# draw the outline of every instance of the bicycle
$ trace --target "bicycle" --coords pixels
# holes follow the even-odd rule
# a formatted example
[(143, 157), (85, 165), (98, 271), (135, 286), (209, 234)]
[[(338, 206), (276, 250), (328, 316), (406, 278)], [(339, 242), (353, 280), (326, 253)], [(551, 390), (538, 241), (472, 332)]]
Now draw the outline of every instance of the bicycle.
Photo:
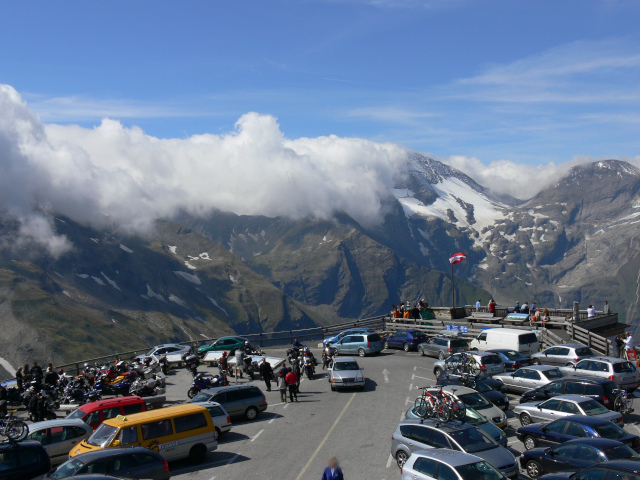
[(632, 413), (634, 411), (633, 406), (633, 399), (628, 398), (628, 391), (620, 389), (616, 389), (614, 392), (616, 396), (614, 400), (614, 410), (622, 414)]
[(7, 437), (11, 441), (18, 442), (24, 440), (27, 436), (29, 432), (28, 425), (22, 420), (14, 418), (13, 415), (17, 410), (10, 410), (8, 415), (4, 418), (0, 420), (0, 435)]
[(458, 420), (463, 420), (466, 416), (466, 406), (460, 401), (454, 399), (452, 394), (443, 391), (443, 386), (432, 386), (430, 387), (439, 389), (435, 395), (427, 391), (427, 387), (418, 388), (425, 391), (414, 403), (414, 409), (417, 415), (422, 419), (436, 417), (443, 422), (449, 422), (452, 417)]

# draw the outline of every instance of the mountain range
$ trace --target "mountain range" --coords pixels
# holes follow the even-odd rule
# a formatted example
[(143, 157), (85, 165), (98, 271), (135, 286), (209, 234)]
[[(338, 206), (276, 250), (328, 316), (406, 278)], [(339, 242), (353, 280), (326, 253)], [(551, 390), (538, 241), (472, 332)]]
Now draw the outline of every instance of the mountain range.
[(458, 303), (487, 302), (491, 296), (501, 304), (535, 300), (539, 306), (569, 307), (574, 300), (599, 307), (607, 299), (626, 321), (636, 320), (640, 306), (640, 259), (636, 223), (640, 222), (640, 170), (628, 163), (611, 159), (578, 166), (526, 202), (501, 194), (499, 185), (482, 186), (464, 173), (434, 159), (413, 153), (408, 160), (408, 174), (397, 184), (383, 205), (384, 217), (377, 225), (362, 225), (342, 211), (329, 219), (244, 216), (218, 211), (197, 217), (183, 212), (172, 219), (158, 219), (148, 235), (133, 236), (117, 228), (97, 230), (53, 214), (56, 232), (67, 237), (74, 248), (54, 259), (36, 246), (17, 241), (20, 224), (7, 214), (0, 221), (0, 340), (5, 347), (1, 356), (14, 364), (33, 359), (62, 362), (171, 341), (193, 340), (233, 333), (252, 333), (303, 328), (387, 313), (393, 303), (423, 299), (433, 305), (451, 305), (450, 253), (466, 252), (468, 259), (455, 267)]

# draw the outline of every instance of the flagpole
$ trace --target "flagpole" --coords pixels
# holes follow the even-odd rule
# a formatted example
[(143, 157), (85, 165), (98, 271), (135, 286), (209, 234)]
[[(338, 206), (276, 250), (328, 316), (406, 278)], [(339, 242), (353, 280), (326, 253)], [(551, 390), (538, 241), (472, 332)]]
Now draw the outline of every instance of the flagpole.
[(452, 292), (452, 308), (455, 308), (455, 291), (454, 284), (453, 265), (455, 264), (451, 263), (451, 274)]

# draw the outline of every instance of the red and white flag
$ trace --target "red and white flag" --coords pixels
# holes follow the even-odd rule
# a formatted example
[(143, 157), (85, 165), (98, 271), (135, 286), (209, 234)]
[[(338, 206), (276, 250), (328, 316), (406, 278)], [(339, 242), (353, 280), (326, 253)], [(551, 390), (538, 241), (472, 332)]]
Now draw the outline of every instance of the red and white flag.
[(454, 265), (459, 263), (463, 261), (462, 260), (467, 258), (467, 255), (462, 253), (457, 253), (449, 257), (450, 264)]

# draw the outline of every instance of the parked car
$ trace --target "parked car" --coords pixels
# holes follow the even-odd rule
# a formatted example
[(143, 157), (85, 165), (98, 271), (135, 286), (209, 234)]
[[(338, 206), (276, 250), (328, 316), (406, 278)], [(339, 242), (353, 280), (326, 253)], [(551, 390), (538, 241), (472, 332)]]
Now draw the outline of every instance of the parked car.
[(255, 420), (261, 412), (265, 411), (268, 405), (265, 395), (257, 386), (247, 384), (243, 385), (231, 385), (223, 387), (218, 387), (204, 390), (197, 394), (190, 402), (200, 404), (204, 402), (216, 402), (223, 406), (232, 418), (243, 417), (250, 421)]
[(93, 429), (88, 425), (79, 419), (61, 419), (38, 422), (29, 425), (29, 433), (26, 439), (37, 441), (44, 447), (53, 465), (59, 464), (67, 460), (69, 452), (72, 448), (93, 433)]
[(584, 344), (572, 344), (564, 344), (553, 346), (531, 355), (531, 360), (533, 364), (540, 365), (567, 366), (571, 366), (583, 359), (595, 356), (592, 350)]
[(442, 360), (456, 353), (467, 351), (468, 347), (466, 340), (449, 336), (436, 336), (430, 338), (425, 342), (418, 345), (418, 352), (423, 356), (427, 356), (436, 357)]
[(528, 425), (535, 422), (542, 422), (551, 421), (571, 415), (581, 415), (594, 416), (611, 421), (621, 426), (624, 424), (621, 413), (610, 411), (595, 400), (585, 396), (573, 395), (560, 395), (543, 402), (520, 404), (514, 408), (514, 414), (520, 419), (521, 425)]
[[(507, 446), (508, 440), (506, 433), (491, 422), (488, 421), (485, 416), (482, 415), (470, 407), (466, 407), (466, 414), (463, 422), (476, 427), (492, 438), (502, 446)], [(425, 413), (418, 410), (419, 407), (414, 404), (405, 414), (405, 419), (420, 419)]]
[(6, 480), (29, 479), (47, 473), (51, 468), (51, 462), (47, 453), (42, 445), (36, 441), (24, 441), (20, 442), (0, 443), (0, 480)]
[(544, 400), (563, 394), (582, 395), (592, 398), (613, 411), (618, 385), (612, 380), (597, 378), (565, 377), (524, 393), (523, 393), (519, 403)]
[(638, 480), (640, 473), (640, 466), (637, 460), (613, 460), (592, 466), (578, 472), (569, 472), (565, 471), (544, 475), (540, 478), (546, 480), (605, 480)]
[(443, 371), (452, 372), (456, 365), (462, 362), (464, 356), (471, 356), (474, 360), (476, 364), (476, 374), (483, 374), (489, 376), (503, 373), (505, 367), (502, 361), (498, 355), (494, 353), (481, 351), (467, 351), (453, 354), (445, 359), (436, 361), (433, 368), (434, 375), (438, 378)]
[(67, 419), (81, 419), (94, 430), (105, 420), (121, 415), (125, 416), (146, 411), (146, 404), (144, 398), (137, 396), (125, 396), (127, 397), (114, 398), (87, 403), (79, 407), (66, 416)]
[(203, 345), (198, 348), (198, 355), (203, 356), (210, 351), (228, 351), (231, 355), (237, 349), (244, 346), (248, 339), (238, 336), (228, 336), (219, 338), (212, 343), (207, 345)]
[(516, 478), (518, 474), (517, 464), (514, 455), (476, 427), (460, 422), (448, 422), (444, 424), (435, 420), (429, 419), (422, 422), (418, 420), (405, 420), (400, 422), (392, 436), (391, 454), (401, 469), (413, 451), (432, 448), (436, 449), (445, 448), (473, 454), (485, 460), (510, 478)]
[(516, 371), (519, 368), (527, 366), (531, 364), (531, 359), (521, 353), (514, 350), (508, 349), (493, 349), (487, 351), (498, 354), (505, 366), (505, 371), (508, 372)]
[(151, 350), (145, 354), (139, 355), (134, 358), (137, 360), (142, 361), (149, 357), (155, 356), (159, 358), (164, 357), (168, 355), (179, 355), (181, 356), (192, 351), (191, 347), (189, 345), (175, 344), (164, 344), (153, 347)]
[(401, 469), (401, 480), (504, 480), (504, 475), (491, 464), (477, 456), (444, 448), (414, 451)]
[(491, 328), (482, 331), (475, 339), (471, 340), (469, 345), (470, 349), (485, 351), (496, 349), (510, 349), (525, 355), (531, 355), (539, 350), (539, 340), (535, 333), (517, 329), (509, 328)]
[(427, 336), (425, 333), (418, 330), (401, 330), (395, 332), (388, 336), (383, 338), (384, 346), (385, 349), (395, 348), (405, 350), (403, 351), (417, 350), (418, 345), (427, 341)]
[(361, 335), (373, 333), (376, 333), (374, 329), (370, 328), (352, 328), (341, 332), (334, 336), (324, 339), (323, 343), (325, 346), (330, 343), (334, 344), (343, 338), (348, 335)]
[(503, 382), (507, 391), (516, 392), (524, 392), (546, 385), (555, 380), (567, 376), (556, 367), (541, 365), (534, 365), (527, 367), (523, 367), (512, 373), (506, 373), (494, 376), (494, 379)]
[[(464, 403), (466, 407), (471, 407), (501, 429), (507, 428), (507, 418), (505, 412), (491, 403), (487, 398), (473, 389), (462, 386), (444, 386), (443, 391), (451, 394), (456, 399)], [(440, 389), (429, 388), (427, 391), (432, 394), (436, 394)]]
[[(492, 403), (502, 410), (508, 410), (509, 404), (509, 398), (500, 390), (505, 386), (497, 381), (490, 378), (484, 379), (465, 379), (459, 376), (453, 375), (440, 375), (436, 383), (438, 385), (451, 385), (466, 386), (475, 390), (480, 393)], [(495, 383), (499, 384), (498, 386), (494, 385)]]
[(516, 436), (524, 445), (527, 450), (541, 446), (553, 446), (575, 438), (602, 438), (619, 441), (636, 450), (640, 450), (640, 437), (630, 433), (608, 420), (591, 416), (579, 415), (571, 415), (548, 423), (537, 423), (519, 427), (516, 431)]
[(576, 471), (597, 464), (613, 460), (632, 459), (640, 458), (639, 454), (626, 445), (617, 441), (597, 438), (571, 440), (559, 446), (544, 448), (537, 448), (526, 451), (519, 458), (521, 468), (526, 471), (529, 478), (536, 479), (542, 475), (562, 471)]
[(327, 377), (332, 391), (342, 388), (357, 388), (364, 390), (366, 381), (361, 369), (354, 357), (338, 357), (330, 364)]
[(202, 402), (198, 403), (198, 404), (208, 409), (214, 423), (215, 429), (218, 434), (218, 438), (225, 433), (230, 432), (232, 425), (231, 418), (225, 408), (220, 404), (216, 402)]
[(640, 374), (635, 365), (627, 360), (613, 357), (605, 357), (599, 356), (579, 361), (574, 366), (566, 367), (561, 367), (562, 371), (570, 375), (586, 377), (604, 378), (615, 381), (620, 388), (632, 392), (637, 389), (640, 378)]
[(367, 355), (380, 353), (384, 348), (383, 342), (379, 334), (375, 333), (366, 333), (362, 334), (355, 334), (347, 335), (332, 345), (334, 346), (338, 354), (357, 354), (362, 357)]
[(90, 452), (71, 458), (61, 465), (47, 477), (57, 480), (84, 474), (105, 474), (113, 476), (137, 479), (169, 480), (170, 476), (168, 463), (161, 455), (152, 450), (142, 447), (131, 447), (127, 448), (107, 448)]

